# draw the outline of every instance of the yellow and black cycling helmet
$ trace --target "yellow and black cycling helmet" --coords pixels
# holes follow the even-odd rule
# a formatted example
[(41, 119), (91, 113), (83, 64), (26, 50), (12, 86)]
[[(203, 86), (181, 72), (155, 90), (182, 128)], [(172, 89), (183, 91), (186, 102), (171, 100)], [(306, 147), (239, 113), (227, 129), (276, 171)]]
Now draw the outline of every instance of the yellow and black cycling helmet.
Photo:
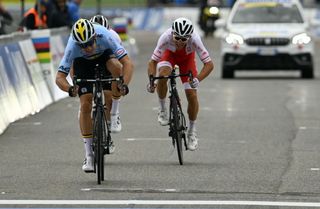
[(80, 44), (85, 43), (89, 41), (93, 38), (95, 34), (95, 30), (92, 23), (89, 20), (85, 19), (80, 19), (74, 23), (72, 30), (72, 36), (75, 41)]

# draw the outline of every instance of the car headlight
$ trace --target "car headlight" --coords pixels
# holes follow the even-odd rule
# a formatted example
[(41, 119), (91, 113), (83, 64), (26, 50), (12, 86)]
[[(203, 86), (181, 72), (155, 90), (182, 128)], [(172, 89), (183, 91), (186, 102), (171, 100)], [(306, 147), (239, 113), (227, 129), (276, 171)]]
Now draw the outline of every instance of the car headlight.
[(244, 43), (244, 39), (240, 35), (232, 33), (229, 33), (225, 39), (228, 44), (236, 45), (240, 45)]
[(300, 33), (302, 34), (295, 35), (292, 39), (292, 43), (297, 45), (301, 45), (310, 43), (311, 41), (311, 37), (305, 33)]
[(218, 15), (219, 13), (219, 8), (214, 6), (212, 7), (210, 7), (209, 12), (210, 14), (214, 15)]

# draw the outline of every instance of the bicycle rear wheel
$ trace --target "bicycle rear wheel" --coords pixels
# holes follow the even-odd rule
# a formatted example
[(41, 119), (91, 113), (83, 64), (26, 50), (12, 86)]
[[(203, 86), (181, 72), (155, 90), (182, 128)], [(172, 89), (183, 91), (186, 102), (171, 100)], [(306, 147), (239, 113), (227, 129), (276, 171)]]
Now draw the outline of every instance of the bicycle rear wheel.
[(181, 113), (182, 113), (177, 101), (176, 97), (172, 96), (171, 101), (171, 108), (172, 120), (171, 124), (173, 132), (172, 135), (174, 141), (175, 139), (176, 144), (178, 157), (180, 165), (183, 165), (183, 150), (182, 146), (183, 142), (183, 119)]
[(95, 162), (95, 167), (97, 175), (97, 183), (100, 184), (104, 179), (104, 153), (103, 140), (106, 136), (105, 131), (105, 121), (103, 109), (98, 107), (97, 110), (94, 125), (95, 123), (94, 134), (95, 144), (94, 148)]

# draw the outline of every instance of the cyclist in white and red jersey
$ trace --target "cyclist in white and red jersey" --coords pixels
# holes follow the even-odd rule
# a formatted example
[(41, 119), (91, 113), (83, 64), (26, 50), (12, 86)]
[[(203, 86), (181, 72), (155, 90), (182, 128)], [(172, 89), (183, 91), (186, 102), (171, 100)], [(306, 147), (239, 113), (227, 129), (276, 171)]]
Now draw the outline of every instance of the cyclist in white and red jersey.
[[(187, 135), (188, 141), (188, 149), (192, 151), (196, 150), (198, 146), (198, 141), (196, 133), (196, 126), (195, 126), (199, 108), (197, 93), (197, 88), (199, 87), (199, 83), (210, 74), (214, 67), (213, 63), (207, 50), (204, 46), (199, 35), (195, 32), (191, 21), (182, 17), (175, 20), (174, 21), (171, 28), (164, 32), (160, 37), (154, 51), (148, 64), (148, 75), (156, 76), (157, 73), (160, 76), (165, 76), (170, 75), (172, 68), (177, 64), (180, 68), (180, 74), (188, 73), (191, 69), (194, 78), (190, 82), (187, 77), (181, 77), (181, 80), (184, 86), (185, 92), (188, 102), (188, 106), (187, 110), (189, 118), (189, 126)], [(157, 90), (160, 106), (158, 116), (158, 122), (162, 125), (168, 125), (168, 115), (166, 106), (167, 82), (165, 79), (161, 79), (153, 86), (148, 85), (148, 91), (152, 93)], [(196, 66), (195, 51), (203, 63), (203, 66), (199, 74)]]

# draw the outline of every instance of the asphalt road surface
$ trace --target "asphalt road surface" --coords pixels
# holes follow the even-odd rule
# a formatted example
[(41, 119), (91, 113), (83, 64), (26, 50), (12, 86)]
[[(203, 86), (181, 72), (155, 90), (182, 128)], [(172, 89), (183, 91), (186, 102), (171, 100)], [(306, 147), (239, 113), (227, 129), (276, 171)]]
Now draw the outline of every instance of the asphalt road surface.
[[(105, 170), (106, 181), (97, 186), (95, 174), (86, 174), (81, 169), (84, 153), (83, 145), (78, 127), (77, 117), (79, 105), (78, 98), (68, 98), (52, 105), (37, 114), (15, 122), (0, 137), (0, 207), (113, 207), (142, 208), (146, 207), (171, 208), (191, 207), (196, 208), (320, 208), (320, 102), (319, 61), (316, 59), (316, 78), (312, 80), (298, 79), (296, 73), (241, 73), (237, 79), (225, 80), (220, 79), (219, 41), (209, 37), (204, 41), (216, 64), (215, 71), (201, 83), (199, 91), (200, 111), (197, 123), (199, 142), (199, 149), (194, 152), (185, 152), (185, 165), (179, 166), (177, 154), (173, 149), (168, 134), (168, 127), (162, 127), (157, 122), (157, 96), (146, 92), (147, 77), (146, 70), (148, 60), (155, 46), (158, 34), (147, 32), (134, 33), (139, 49), (139, 54), (135, 62), (135, 72), (130, 88), (130, 94), (121, 100), (122, 132), (113, 136), (116, 144), (115, 154), (106, 157)], [(186, 107), (186, 99), (180, 90), (183, 106)], [(152, 201), (161, 199), (162, 203)], [(63, 202), (57, 200), (75, 200)]]

